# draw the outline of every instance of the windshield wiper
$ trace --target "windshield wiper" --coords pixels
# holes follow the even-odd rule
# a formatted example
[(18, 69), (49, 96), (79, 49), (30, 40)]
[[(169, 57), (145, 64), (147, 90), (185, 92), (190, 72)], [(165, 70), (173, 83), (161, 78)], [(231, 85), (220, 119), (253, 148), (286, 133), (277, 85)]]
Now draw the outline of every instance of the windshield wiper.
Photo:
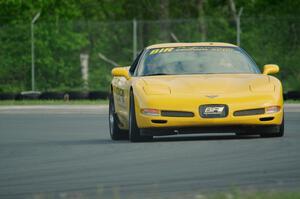
[(146, 74), (142, 76), (151, 76), (164, 75), (171, 75), (173, 74), (161, 73), (154, 73), (150, 74)]

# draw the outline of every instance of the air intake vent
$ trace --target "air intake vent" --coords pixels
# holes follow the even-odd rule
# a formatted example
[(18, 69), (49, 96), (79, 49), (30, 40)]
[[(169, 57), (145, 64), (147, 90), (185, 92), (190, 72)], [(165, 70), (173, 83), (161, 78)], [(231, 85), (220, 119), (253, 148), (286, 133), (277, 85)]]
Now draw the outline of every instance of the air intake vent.
[(265, 118), (260, 118), (260, 121), (270, 121), (274, 119), (274, 117), (263, 117)]
[(194, 117), (194, 113), (193, 112), (179, 111), (161, 111), (161, 116), (172, 117)]
[(156, 123), (161, 124), (167, 123), (167, 120), (152, 120), (151, 119), (152, 123)]
[(256, 109), (251, 109), (245, 110), (235, 111), (233, 115), (236, 116), (243, 116), (258, 115), (263, 114), (265, 113), (265, 109), (263, 108), (260, 108)]

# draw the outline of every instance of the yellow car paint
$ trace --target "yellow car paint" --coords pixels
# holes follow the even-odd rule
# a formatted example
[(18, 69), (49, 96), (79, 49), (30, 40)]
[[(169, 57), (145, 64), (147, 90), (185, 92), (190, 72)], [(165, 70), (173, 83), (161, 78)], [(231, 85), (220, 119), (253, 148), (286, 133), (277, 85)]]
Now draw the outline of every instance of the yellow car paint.
[[(265, 70), (263, 74), (204, 74), (182, 75), (142, 76), (143, 77), (133, 76), (131, 78), (128, 67), (113, 69), (112, 91), (115, 103), (115, 110), (120, 121), (120, 129), (128, 129), (130, 93), (132, 91), (134, 95), (136, 117), (138, 128), (151, 128), (162, 127), (166, 128), (173, 127), (215, 126), (222, 125), (280, 125), (283, 120), (283, 98), (281, 82), (276, 78), (267, 74), (275, 73), (279, 71), (278, 65), (266, 65)], [(201, 118), (199, 114), (199, 106), (204, 104), (226, 104), (229, 108), (228, 116), (223, 118)], [(142, 113), (142, 109), (152, 109), (172, 111), (186, 111), (194, 113), (194, 117), (180, 117), (150, 116)], [(270, 106), (276, 106), (280, 107), (279, 112), (269, 114), (265, 113), (260, 115), (242, 116), (233, 116), (234, 111), (272, 107)], [(157, 48), (168, 49), (179, 46), (235, 46), (231, 44), (221, 43), (173, 43), (167, 44), (152, 45), (145, 49)], [(274, 117), (274, 119), (269, 121), (260, 121), (264, 117)], [(152, 120), (165, 120), (167, 123), (153, 123)]]

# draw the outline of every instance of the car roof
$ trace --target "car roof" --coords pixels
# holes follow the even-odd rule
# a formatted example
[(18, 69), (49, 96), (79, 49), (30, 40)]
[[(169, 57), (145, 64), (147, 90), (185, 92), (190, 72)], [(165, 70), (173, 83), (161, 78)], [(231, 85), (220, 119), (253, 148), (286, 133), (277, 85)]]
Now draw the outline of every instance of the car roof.
[(229, 43), (215, 42), (197, 42), (193, 43), (164, 43), (151, 45), (145, 48), (148, 49), (160, 48), (173, 47), (184, 47), (201, 46), (210, 46), (227, 47), (236, 47), (238, 46)]

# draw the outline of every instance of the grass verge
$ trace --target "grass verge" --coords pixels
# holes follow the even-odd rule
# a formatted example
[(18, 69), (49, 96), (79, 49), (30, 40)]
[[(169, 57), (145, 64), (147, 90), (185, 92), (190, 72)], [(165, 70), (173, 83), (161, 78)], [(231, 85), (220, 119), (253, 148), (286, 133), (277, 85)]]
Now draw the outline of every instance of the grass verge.
[(60, 100), (0, 100), (0, 106), (20, 105), (104, 105), (108, 104), (108, 100), (72, 100), (68, 101)]
[(285, 100), (284, 102), (288, 104), (296, 104), (300, 103), (300, 100)]
[[(243, 192), (237, 191), (237, 192), (215, 194), (213, 194), (209, 196), (204, 196), (203, 199), (299, 199), (300, 197), (300, 192), (287, 192), (289, 191), (283, 192), (276, 191), (262, 192)], [(198, 196), (194, 197), (197, 198), (197, 197)]]
[[(87, 194), (80, 192), (59, 193), (61, 199), (87, 199), (91, 197), (91, 195), (96, 196), (94, 198), (100, 198), (98, 199), (107, 198), (118, 199), (122, 198), (127, 199), (138, 199), (142, 198), (147, 199), (202, 199), (300, 199), (300, 191), (266, 191), (262, 192), (252, 191), (236, 191), (232, 192), (212, 193), (207, 194), (199, 193), (180, 193), (172, 194), (172, 193), (162, 196), (158, 193), (154, 194), (155, 195), (150, 194), (149, 196), (145, 195), (141, 196), (142, 195), (132, 193), (128, 195), (123, 195), (117, 190), (112, 190), (111, 193), (106, 192), (109, 196), (103, 197), (103, 190), (102, 190)], [(57, 198), (57, 194), (46, 194), (41, 193), (37, 194), (34, 194), (32, 198), (37, 199), (52, 199)]]

